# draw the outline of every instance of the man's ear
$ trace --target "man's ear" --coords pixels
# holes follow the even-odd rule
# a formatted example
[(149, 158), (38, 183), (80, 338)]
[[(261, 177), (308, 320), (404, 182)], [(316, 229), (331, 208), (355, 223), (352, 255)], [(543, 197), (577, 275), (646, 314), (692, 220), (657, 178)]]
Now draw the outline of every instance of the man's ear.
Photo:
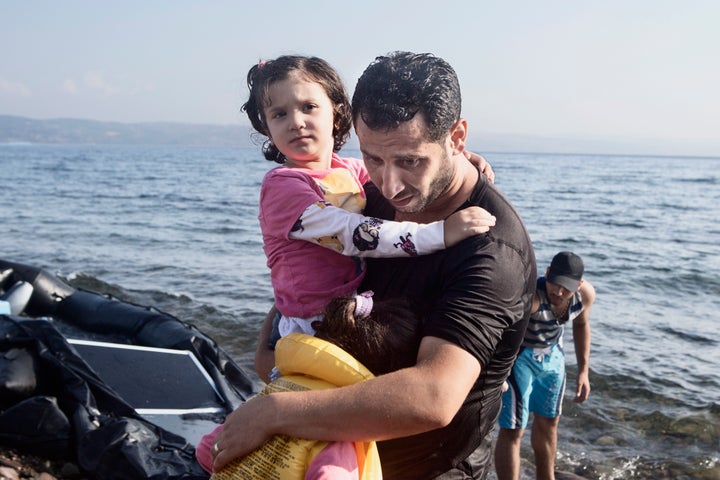
[(468, 128), (467, 119), (461, 118), (455, 122), (451, 128), (449, 136), (449, 145), (453, 156), (464, 152), (466, 140), (467, 140)]

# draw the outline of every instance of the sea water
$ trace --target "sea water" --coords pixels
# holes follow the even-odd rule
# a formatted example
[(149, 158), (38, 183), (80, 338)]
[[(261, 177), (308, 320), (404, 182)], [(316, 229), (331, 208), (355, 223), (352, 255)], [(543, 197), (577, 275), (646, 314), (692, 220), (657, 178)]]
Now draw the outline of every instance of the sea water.
[[(590, 362), (591, 397), (584, 404), (572, 404), (576, 372), (571, 327), (566, 333), (568, 390), (559, 432), (558, 467), (593, 479), (720, 479), (720, 339), (720, 159), (661, 157), (486, 153), (497, 174), (497, 184), (519, 210), (533, 239), (540, 273), (544, 271), (556, 251), (573, 250), (585, 259), (586, 277), (595, 286), (598, 298), (591, 311), (592, 343)], [(195, 325), (217, 340), (241, 364), (250, 368), (258, 328), (273, 299), (257, 219), (257, 199), (262, 176), (274, 165), (261, 157), (258, 149), (119, 146), (0, 145), (0, 258), (45, 268), (76, 286), (109, 293), (126, 300), (155, 306)], [(533, 463), (528, 434), (523, 443), (523, 465), (527, 471)]]

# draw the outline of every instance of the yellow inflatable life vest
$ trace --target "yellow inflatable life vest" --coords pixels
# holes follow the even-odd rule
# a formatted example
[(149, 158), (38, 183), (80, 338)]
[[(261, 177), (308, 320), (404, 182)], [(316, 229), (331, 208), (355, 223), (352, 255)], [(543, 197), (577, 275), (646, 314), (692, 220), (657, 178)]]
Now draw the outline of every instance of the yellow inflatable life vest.
[[(337, 346), (321, 339), (309, 335), (294, 333), (280, 339), (276, 345), (275, 356), (276, 365), (282, 376), (265, 387), (261, 394), (267, 394), (275, 392), (326, 389), (350, 385), (375, 377), (372, 373), (352, 356)], [(326, 446), (329, 442), (294, 438), (283, 435), (276, 435), (261, 447), (245, 457), (235, 460), (220, 471), (213, 474), (211, 480), (261, 479), (282, 480), (303, 480), (307, 469), (316, 455)], [(380, 461), (375, 442), (354, 442), (360, 480), (381, 480), (382, 476)]]

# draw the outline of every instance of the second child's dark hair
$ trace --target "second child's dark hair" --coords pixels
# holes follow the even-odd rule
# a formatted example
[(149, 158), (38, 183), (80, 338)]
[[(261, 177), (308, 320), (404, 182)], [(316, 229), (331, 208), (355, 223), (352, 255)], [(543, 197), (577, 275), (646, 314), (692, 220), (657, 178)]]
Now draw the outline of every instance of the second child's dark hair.
[[(323, 87), (334, 107), (334, 117), (333, 134), (334, 142), (333, 151), (339, 151), (348, 138), (352, 124), (352, 118), (349, 98), (339, 74), (324, 60), (316, 57), (285, 55), (273, 60), (258, 63), (249, 70), (247, 77), (247, 83), (249, 90), (249, 97), (246, 103), (240, 109), (247, 114), (250, 121), (255, 130), (264, 136), (269, 137), (269, 133), (264, 115), (264, 108), (269, 102), (269, 88), (273, 83), (287, 79), (294, 72), (309, 81), (318, 83)], [(286, 158), (268, 138), (263, 144), (262, 149), (264, 155), (267, 160), (274, 161), (281, 164), (285, 163)]]
[(359, 319), (355, 317), (355, 297), (338, 297), (331, 300), (324, 312), (322, 320), (313, 322), (312, 326), (316, 331), (315, 336), (337, 345), (357, 359), (375, 375), (379, 375), (415, 365), (421, 337), (421, 318), (419, 309), (415, 308), (408, 299), (402, 298), (375, 301), (371, 313), (367, 317)]

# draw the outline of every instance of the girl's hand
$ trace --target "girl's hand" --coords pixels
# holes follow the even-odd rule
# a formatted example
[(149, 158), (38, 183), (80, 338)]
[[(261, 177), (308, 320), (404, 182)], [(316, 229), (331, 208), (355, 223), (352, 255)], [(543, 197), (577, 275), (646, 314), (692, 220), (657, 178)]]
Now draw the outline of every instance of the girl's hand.
[(465, 150), (464, 153), (470, 162), (477, 166), (481, 173), (485, 175), (491, 183), (494, 183), (495, 178), (495, 174), (491, 166), (484, 157), (478, 154)]
[(471, 236), (488, 232), (490, 228), (496, 224), (496, 218), (484, 209), (476, 206), (472, 206), (454, 213), (447, 218), (444, 223), (444, 239), (446, 247), (450, 247)]

